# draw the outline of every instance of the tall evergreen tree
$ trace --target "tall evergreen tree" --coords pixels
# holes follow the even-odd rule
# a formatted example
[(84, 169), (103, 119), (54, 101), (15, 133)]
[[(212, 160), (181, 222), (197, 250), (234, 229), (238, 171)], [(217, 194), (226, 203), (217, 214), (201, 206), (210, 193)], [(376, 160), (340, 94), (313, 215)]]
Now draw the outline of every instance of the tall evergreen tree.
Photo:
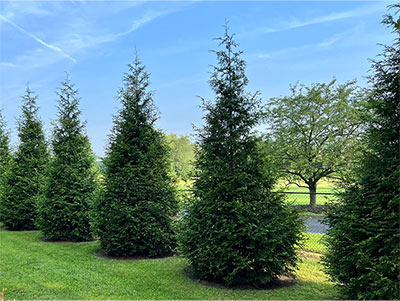
[(194, 184), (194, 197), (188, 209), (188, 213), (184, 219), (182, 239), (182, 249), (198, 277), (228, 285), (249, 284), (258, 286), (266, 284), (280, 275), (293, 270), (297, 259), (295, 248), (301, 237), (300, 220), (294, 211), (283, 202), (282, 198), (272, 192), (276, 179), (268, 168), (268, 162), (265, 162), (258, 146), (259, 139), (255, 136), (254, 128), (261, 120), (261, 102), (257, 92), (253, 95), (244, 92), (248, 81), (245, 72), (245, 61), (239, 56), (243, 53), (237, 50), (238, 45), (226, 28), (225, 35), (219, 39), (223, 49), (215, 52), (219, 61), (211, 77), (210, 84), (216, 95), (215, 103), (203, 101), (203, 107), (206, 112), (204, 127), (198, 131), (196, 158), (196, 176)]
[(153, 93), (148, 91), (149, 81), (149, 75), (136, 55), (135, 61), (129, 65), (129, 73), (125, 74), (123, 81), (123, 87), (119, 92), (119, 97), (122, 107), (114, 120), (114, 126), (110, 137), (107, 157), (105, 161), (106, 168), (105, 187), (103, 196), (99, 204), (97, 222), (102, 248), (107, 254), (115, 256), (163, 256), (171, 253), (175, 245), (174, 235), (171, 224), (171, 218), (174, 214), (177, 207), (174, 189), (171, 182), (170, 173), (169, 149), (163, 134), (154, 128), (158, 115), (152, 99)]
[(1, 109), (0, 111), (0, 209), (1, 207), (1, 203), (3, 199), (5, 186), (5, 182), (6, 174), (9, 170), (10, 165), (12, 157), (10, 152), (9, 143), (9, 135), (8, 131), (6, 127), (6, 122), (3, 116), (2, 111)]
[(18, 134), (20, 142), (19, 146), (11, 165), (10, 169), (5, 178), (3, 198), (0, 204), (0, 218), (6, 227), (11, 230), (30, 230), (35, 229), (35, 222), (37, 215), (37, 203), (43, 198), (44, 186), (46, 179), (45, 173), (49, 158), (49, 155), (42, 127), (42, 123), (38, 116), (37, 97), (27, 86), (26, 93), (22, 98), (22, 104), (21, 106), (22, 114), (18, 121)]
[[(371, 94), (368, 101), (372, 114), (366, 138), (366, 143), (370, 149), (365, 153), (361, 166), (357, 172), (358, 176), (356, 183), (345, 184), (345, 191), (341, 194), (339, 203), (333, 204), (327, 220), (330, 227), (328, 234), (328, 251), (324, 260), (328, 273), (341, 289), (344, 299), (366, 299), (370, 300), (379, 299), (398, 299), (400, 295), (399, 285), (400, 281), (400, 208), (399, 204), (400, 184), (400, 147), (399, 143), (400, 131), (400, 19), (395, 20), (394, 16), (388, 15), (384, 18), (383, 23), (393, 28), (396, 37), (393, 46), (386, 46), (379, 60), (373, 61), (372, 68), (372, 74), (369, 78), (371, 86)], [(400, 10), (400, 3), (395, 8)]]
[(95, 160), (91, 148), (89, 140), (85, 132), (85, 124), (81, 122), (80, 115), (78, 91), (67, 77), (58, 91), (58, 119), (54, 125), (52, 144), (53, 157), (49, 167), (49, 177), (46, 189), (45, 199), (40, 203), (38, 225), (44, 236), (49, 239), (55, 240), (86, 241), (92, 239), (90, 224), (89, 211), (94, 199), (96, 188)]
[(2, 110), (0, 110), (0, 182), (4, 179), (4, 175), (6, 170), (7, 170), (11, 160), (11, 155), (9, 145), (9, 135), (8, 131), (6, 127), (6, 122), (2, 113)]

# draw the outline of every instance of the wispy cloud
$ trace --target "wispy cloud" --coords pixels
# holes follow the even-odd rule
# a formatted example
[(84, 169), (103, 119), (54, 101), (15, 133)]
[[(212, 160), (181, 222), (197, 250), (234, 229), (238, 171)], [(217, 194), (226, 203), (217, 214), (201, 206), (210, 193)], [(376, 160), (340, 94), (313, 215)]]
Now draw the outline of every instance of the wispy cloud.
[(0, 20), (2, 20), (10, 24), (21, 32), (27, 35), (33, 39), (37, 42), (46, 47), (52, 50), (57, 52), (66, 58), (74, 62), (76, 62), (76, 59), (75, 59), (66, 53), (60, 48), (51, 44), (47, 43), (41, 39), (24, 29), (12, 21), (5, 17), (1, 15), (0, 16)]
[(299, 54), (303, 53), (306, 50), (308, 54), (311, 51), (326, 49), (335, 44), (343, 38), (349, 32), (342, 32), (344, 33), (337, 34), (326, 40), (317, 43), (298, 46), (294, 47), (290, 47), (271, 52), (257, 53), (251, 56), (261, 59), (276, 59), (281, 57), (286, 56), (292, 53)]
[(360, 8), (342, 12), (337, 12), (311, 18), (307, 20), (299, 20), (295, 18), (288, 22), (285, 22), (276, 27), (260, 27), (253, 30), (249, 30), (245, 33), (240, 34), (240, 36), (256, 36), (262, 34), (274, 33), (303, 27), (313, 25), (336, 21), (351, 18), (361, 17), (382, 11), (385, 11), (385, 6), (380, 3), (377, 4), (365, 6)]
[[(100, 28), (92, 28), (86, 21), (81, 19), (71, 20), (67, 27), (63, 29), (62, 33), (58, 34), (59, 39), (51, 44), (44, 41), (21, 27), (14, 22), (0, 14), (0, 19), (10, 24), (17, 29), (30, 37), (45, 47), (54, 51), (74, 62), (78, 61), (73, 56), (82, 54), (85, 50), (94, 48), (106, 43), (110, 43), (139, 29), (145, 25), (160, 17), (179, 11), (183, 7), (176, 7), (162, 10), (147, 10), (140, 16), (132, 21), (129, 27), (124, 31), (115, 33), (111, 32), (105, 32)], [(0, 67), (6, 68), (19, 67), (26, 69), (29, 68), (35, 68), (48, 65), (56, 62), (60, 60), (59, 56), (50, 55), (39, 48), (28, 51), (21, 55), (15, 57), (12, 62), (0, 62)], [(76, 22), (77, 26), (73, 26), (74, 22)], [(68, 54), (63, 50), (67, 50)], [(127, 7), (132, 7), (132, 4)]]

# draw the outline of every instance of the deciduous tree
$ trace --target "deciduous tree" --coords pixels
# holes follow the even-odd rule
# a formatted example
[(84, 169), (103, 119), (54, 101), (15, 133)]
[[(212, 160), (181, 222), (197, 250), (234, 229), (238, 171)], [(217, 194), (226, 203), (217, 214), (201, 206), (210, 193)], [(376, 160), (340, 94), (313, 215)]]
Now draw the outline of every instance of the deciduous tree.
[(269, 125), (269, 131), (267, 135), (274, 143), (274, 151), (282, 176), (287, 182), (308, 188), (310, 193), (310, 206), (316, 206), (316, 192), (318, 183), (322, 178), (337, 177), (348, 169), (354, 161), (357, 146), (362, 128), (360, 117), (363, 100), (363, 95), (354, 82), (348, 82), (340, 85), (336, 84), (336, 79), (328, 83), (316, 83), (309, 87), (297, 84), (291, 87), (292, 94), (288, 96), (270, 99), (267, 114)]

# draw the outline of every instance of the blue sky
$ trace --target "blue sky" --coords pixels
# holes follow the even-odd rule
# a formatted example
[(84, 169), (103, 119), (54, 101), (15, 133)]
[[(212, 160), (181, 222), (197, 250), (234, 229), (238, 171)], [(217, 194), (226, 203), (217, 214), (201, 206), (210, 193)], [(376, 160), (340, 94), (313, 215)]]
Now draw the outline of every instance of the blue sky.
[(289, 94), (289, 85), (298, 82), (306, 84), (329, 81), (335, 76), (340, 83), (357, 78), (361, 86), (366, 84), (365, 77), (370, 66), (368, 59), (376, 56), (382, 49), (377, 43), (390, 44), (394, 36), (380, 23), (390, 1), (325, 2), (273, 1), (192, 1), (159, 2), (151, 1), (134, 2), (122, 1), (47, 1), (42, 2), (28, 1), (0, 2), (0, 104), (11, 131), (13, 145), (17, 143), (15, 127), (15, 121), (19, 114), (20, 96), (24, 94), (26, 82), (37, 93), (41, 117), (49, 137), (52, 122), (56, 117), (56, 89), (65, 76), (66, 70), (80, 92), (83, 117), (87, 122), (87, 131), (96, 154), (102, 157), (109, 132), (112, 126), (112, 116), (119, 106), (116, 96), (127, 64), (133, 60), (135, 47), (151, 75), (151, 86), (155, 93), (154, 100), (162, 115), (156, 125), (166, 133), (193, 134), (192, 124), (198, 126), (202, 125), (202, 112), (199, 106), (201, 102), (197, 95), (211, 99), (213, 95), (208, 84), (210, 65), (216, 63), (215, 56), (209, 49), (216, 49), (218, 42), (212, 39), (223, 34), (222, 26), (227, 18), (247, 62), (248, 90), (253, 92), (259, 89), (265, 102), (271, 97)]

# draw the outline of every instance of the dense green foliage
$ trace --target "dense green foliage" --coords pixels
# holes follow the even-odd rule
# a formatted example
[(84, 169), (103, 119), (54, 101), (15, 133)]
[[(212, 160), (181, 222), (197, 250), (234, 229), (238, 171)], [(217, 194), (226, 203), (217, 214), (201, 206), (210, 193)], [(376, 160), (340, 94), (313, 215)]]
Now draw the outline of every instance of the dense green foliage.
[(172, 219), (177, 207), (174, 188), (171, 181), (170, 170), (169, 148), (163, 134), (154, 128), (154, 124), (158, 117), (152, 98), (153, 93), (148, 91), (149, 81), (149, 76), (137, 56), (134, 63), (129, 65), (129, 73), (125, 74), (123, 81), (123, 87), (119, 92), (119, 99), (122, 105), (118, 115), (114, 119), (114, 125), (109, 143), (107, 156), (105, 160), (105, 189), (98, 204), (97, 225), (102, 249), (108, 254), (116, 256), (162, 256), (171, 254), (175, 244), (175, 238), (172, 227)]
[(1, 109), (0, 112), (0, 181), (2, 181), (4, 174), (8, 168), (9, 164), (10, 164), (11, 156), (9, 145), (9, 135), (8, 131), (6, 127), (6, 123), (3, 116)]
[(3, 194), (5, 187), (5, 179), (6, 174), (9, 170), (12, 157), (10, 152), (9, 143), (9, 135), (8, 131), (6, 127), (6, 123), (3, 116), (1, 109), (0, 112), (0, 209), (1, 207), (1, 203), (3, 198)]
[(50, 163), (48, 180), (44, 200), (40, 203), (38, 225), (45, 238), (55, 240), (86, 241), (92, 239), (89, 216), (89, 210), (94, 198), (96, 188), (94, 155), (92, 153), (89, 140), (84, 131), (84, 125), (80, 120), (80, 116), (78, 92), (67, 77), (58, 91), (58, 119), (54, 125), (52, 144), (53, 157)]
[(269, 147), (272, 154), (275, 154), (277, 166), (286, 182), (310, 189), (310, 205), (314, 206), (316, 202), (316, 195), (317, 185), (320, 180), (346, 171), (354, 160), (359, 134), (361, 130), (360, 109), (363, 99), (362, 95), (353, 82), (348, 82), (338, 86), (334, 80), (327, 84), (323, 83), (314, 84), (309, 87), (296, 85), (291, 87), (292, 96), (274, 98), (269, 102), (268, 117), (270, 125), (269, 140)]
[(171, 157), (173, 166), (173, 170), (177, 179), (186, 182), (190, 180), (193, 172), (194, 150), (194, 146), (191, 142), (188, 135), (179, 136), (175, 134), (171, 134), (166, 137), (169, 145), (171, 149)]
[(215, 66), (210, 82), (212, 88), (216, 94), (215, 103), (203, 101), (203, 106), (206, 113), (204, 127), (198, 131), (198, 148), (196, 148), (196, 175), (194, 185), (194, 197), (190, 204), (182, 226), (183, 232), (181, 236), (183, 253), (189, 260), (196, 274), (199, 278), (231, 285), (244, 284), (260, 286), (268, 283), (277, 276), (291, 271), (297, 265), (296, 246), (301, 238), (299, 218), (283, 201), (278, 195), (272, 192), (276, 179), (269, 171), (258, 146), (258, 139), (254, 136), (253, 129), (258, 123), (261, 117), (260, 100), (257, 93), (250, 95), (244, 91), (248, 81), (245, 72), (245, 63), (240, 56), (242, 51), (236, 51), (237, 46), (227, 28), (224, 37), (220, 38), (222, 50), (216, 51), (219, 65)]
[(28, 87), (25, 96), (23, 96), (21, 108), (22, 114), (18, 121), (18, 134), (20, 142), (8, 172), (6, 174), (4, 186), (3, 196), (0, 203), (0, 219), (8, 229), (15, 230), (30, 230), (35, 229), (35, 222), (37, 214), (37, 204), (43, 197), (44, 187), (46, 179), (45, 172), (49, 157), (47, 146), (42, 128), (42, 123), (37, 115), (38, 109), (36, 104), (37, 98)]
[(400, 295), (399, 285), (400, 281), (400, 230), (399, 201), (400, 157), (399, 148), (400, 126), (400, 22), (389, 15), (384, 18), (384, 23), (393, 27), (396, 38), (393, 46), (386, 46), (380, 60), (374, 61), (372, 67), (372, 74), (369, 78), (372, 88), (368, 104), (373, 116), (369, 123), (366, 139), (369, 150), (363, 158), (361, 167), (358, 171), (359, 179), (354, 183), (349, 183), (344, 192), (340, 196), (340, 202), (332, 206), (332, 210), (328, 216), (328, 222), (331, 228), (328, 232), (328, 252), (325, 258), (325, 264), (329, 275), (339, 284), (344, 298), (355, 299), (398, 299)]

